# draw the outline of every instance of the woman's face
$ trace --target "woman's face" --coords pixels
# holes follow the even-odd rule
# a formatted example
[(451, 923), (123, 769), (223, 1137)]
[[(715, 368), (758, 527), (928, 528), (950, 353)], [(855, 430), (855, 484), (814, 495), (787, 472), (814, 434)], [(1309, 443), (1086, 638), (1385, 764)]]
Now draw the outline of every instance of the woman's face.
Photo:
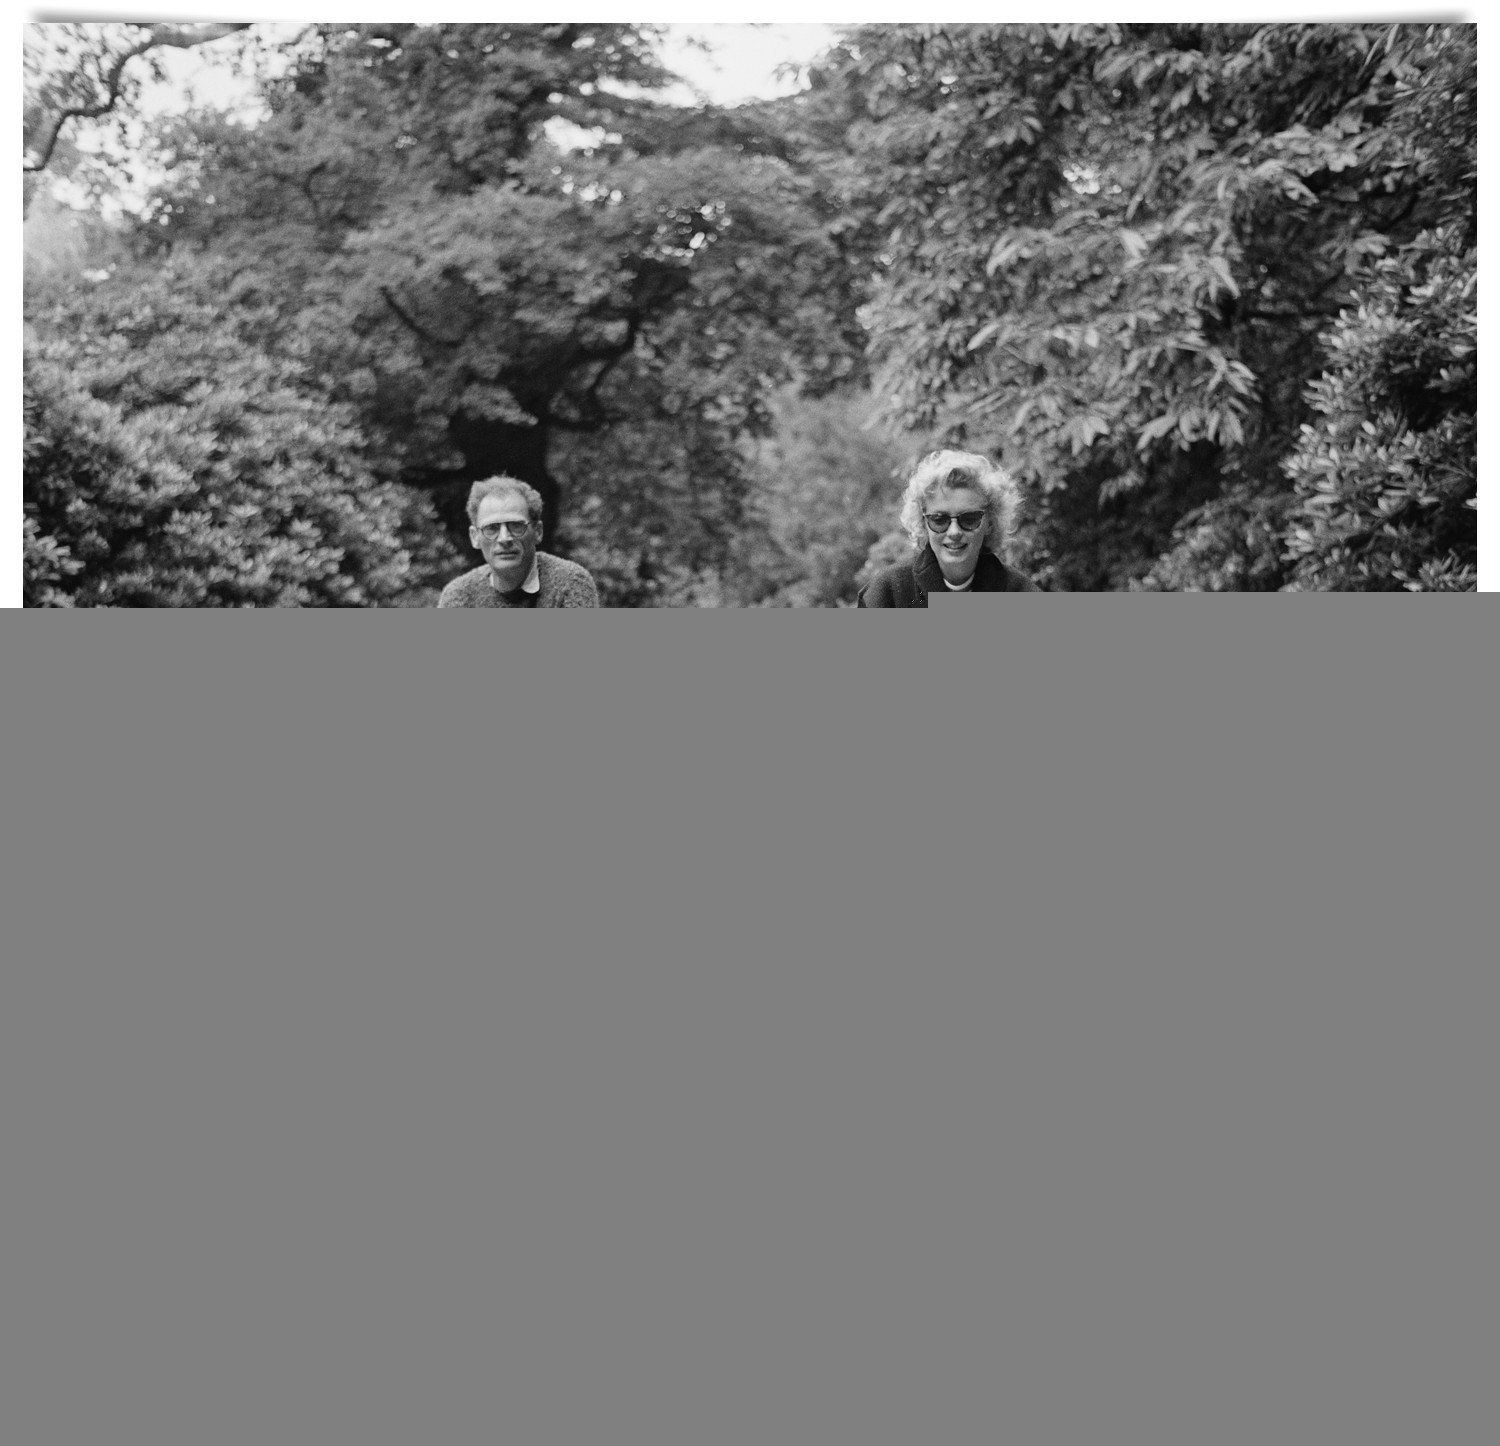
[(928, 494), (923, 510), (926, 518), (945, 513), (949, 520), (946, 530), (939, 531), (927, 523), (927, 537), (946, 580), (961, 584), (973, 575), (991, 525), (988, 514), (973, 532), (963, 531), (958, 520), (959, 514), (987, 511), (988, 500), (983, 492), (971, 486), (954, 487), (938, 486)]

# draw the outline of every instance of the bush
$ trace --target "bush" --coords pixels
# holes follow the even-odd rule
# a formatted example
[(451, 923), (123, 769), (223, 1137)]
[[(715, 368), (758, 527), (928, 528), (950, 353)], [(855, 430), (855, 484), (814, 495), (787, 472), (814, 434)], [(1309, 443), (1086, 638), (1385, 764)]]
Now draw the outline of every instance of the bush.
[(1308, 391), (1319, 421), (1302, 427), (1301, 443), (1284, 465), (1297, 497), (1288, 519), (1287, 552), (1294, 564), (1293, 589), (1411, 590), (1470, 590), (1477, 587), (1476, 335), (1476, 252), (1464, 246), (1456, 226), (1428, 231), (1379, 266), (1355, 310), (1344, 312), (1329, 337), (1332, 364)]
[(295, 357), (272, 355), (245, 335), (252, 318), (205, 294), (210, 277), (176, 273), (127, 286), (102, 285), (51, 307), (28, 331), (25, 353), (24, 600), (27, 606), (375, 606), (398, 601), (431, 570), (457, 570), (425, 502), (395, 483), (378, 481), (359, 460), (363, 441), (344, 412), (321, 396)]

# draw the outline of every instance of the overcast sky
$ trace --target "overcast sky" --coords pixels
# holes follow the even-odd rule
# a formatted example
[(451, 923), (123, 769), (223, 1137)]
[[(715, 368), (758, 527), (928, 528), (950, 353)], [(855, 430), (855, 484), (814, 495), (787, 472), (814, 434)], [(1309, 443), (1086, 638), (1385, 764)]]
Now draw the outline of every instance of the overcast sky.
[[(760, 25), (673, 25), (666, 53), (667, 63), (718, 104), (732, 104), (751, 98), (785, 94), (798, 88), (795, 80), (777, 80), (774, 73), (784, 63), (806, 64), (834, 41), (834, 27), (826, 24), (783, 24)], [(714, 49), (707, 57), (689, 46), (690, 37), (705, 41)]]
[[(834, 26), (826, 24), (775, 23), (771, 24), (671, 24), (663, 55), (668, 65), (689, 83), (664, 94), (663, 99), (692, 104), (695, 89), (717, 104), (735, 104), (748, 99), (786, 94), (800, 87), (794, 79), (777, 79), (776, 70), (785, 63), (805, 64), (834, 41)], [(183, 106), (190, 90), (200, 103), (229, 106), (243, 105), (253, 92), (249, 81), (228, 65), (224, 47), (208, 46), (200, 50), (163, 52), (172, 79), (167, 84), (150, 87), (144, 102), (149, 110), (169, 111)], [(301, 26), (296, 24), (270, 22), (264, 29), (294, 35)], [(694, 41), (709, 46), (707, 53)]]
[[(691, 104), (703, 98), (726, 105), (791, 93), (801, 86), (796, 77), (776, 75), (782, 64), (805, 65), (835, 40), (834, 25), (789, 23), (758, 24), (669, 24), (663, 54), (667, 65), (687, 82), (655, 94), (672, 103)], [(144, 84), (140, 106), (147, 115), (167, 114), (200, 104), (230, 111), (245, 121), (253, 120), (258, 110), (253, 79), (234, 64), (232, 43), (220, 43), (187, 50), (168, 49), (158, 52), (169, 79)], [(105, 215), (117, 215), (121, 205), (134, 210), (146, 193), (152, 175), (142, 169), (135, 183), (119, 182), (119, 198), (102, 202)], [(113, 128), (80, 126), (72, 133), (84, 150), (118, 151)], [(69, 205), (86, 205), (85, 193), (69, 179), (53, 178), (49, 189)], [(259, 22), (260, 29), (274, 39), (292, 39), (303, 27), (305, 22)], [(577, 143), (558, 122), (551, 138), (564, 146)]]

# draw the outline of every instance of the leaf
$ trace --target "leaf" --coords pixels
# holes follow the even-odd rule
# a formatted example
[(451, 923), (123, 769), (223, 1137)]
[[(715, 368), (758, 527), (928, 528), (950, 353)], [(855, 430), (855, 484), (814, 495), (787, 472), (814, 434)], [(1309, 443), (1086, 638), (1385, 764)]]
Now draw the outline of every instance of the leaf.
[(1075, 455), (1087, 449), (1097, 437), (1108, 435), (1109, 427), (1105, 419), (1092, 412), (1074, 422), (1074, 451)]
[(1178, 424), (1177, 414), (1169, 413), (1152, 419), (1139, 430), (1137, 441), (1137, 449), (1143, 451), (1151, 444), (1170, 433)]
[(996, 242), (990, 253), (985, 269), (987, 275), (992, 275), (997, 270), (1024, 254), (1028, 238), (1025, 234), (1013, 233)]
[(1240, 296), (1240, 289), (1234, 278), (1227, 261), (1222, 255), (1209, 255), (1208, 262), (1209, 266), (1221, 283), (1223, 290), (1227, 291), (1229, 295), (1236, 297)]

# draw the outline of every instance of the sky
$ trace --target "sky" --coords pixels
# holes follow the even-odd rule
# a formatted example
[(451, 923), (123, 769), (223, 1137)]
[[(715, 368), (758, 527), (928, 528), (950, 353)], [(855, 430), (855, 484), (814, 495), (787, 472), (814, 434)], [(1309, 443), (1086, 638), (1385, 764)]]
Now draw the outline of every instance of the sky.
[[(794, 77), (776, 78), (775, 71), (782, 63), (805, 64), (834, 42), (836, 28), (829, 24), (779, 24), (755, 25), (671, 25), (665, 53), (666, 62), (717, 104), (731, 105), (752, 98), (764, 98), (791, 93), (800, 87)], [(707, 56), (690, 46), (693, 39), (707, 43), (713, 51)]]
[[(676, 103), (693, 104), (696, 90), (713, 103), (728, 105), (791, 93), (800, 87), (794, 77), (777, 77), (777, 69), (784, 64), (805, 64), (835, 40), (835, 26), (815, 23), (709, 24), (669, 23), (663, 54), (669, 67), (684, 77), (687, 84), (663, 93), (661, 98)], [(252, 84), (228, 63), (223, 47), (210, 45), (197, 50), (165, 52), (164, 56), (171, 78), (167, 83), (149, 86), (143, 101), (148, 110), (166, 112), (183, 107), (191, 91), (201, 103), (238, 106), (250, 100)], [(264, 22), (267, 32), (294, 35), (301, 27), (299, 22)]]
[[(684, 83), (653, 94), (669, 103), (690, 105), (704, 100), (724, 105), (789, 94), (801, 87), (797, 75), (777, 73), (784, 65), (803, 66), (835, 41), (833, 24), (791, 23), (668, 24), (662, 56), (669, 68), (683, 77)], [(145, 115), (171, 114), (195, 104), (214, 106), (251, 121), (258, 110), (253, 79), (234, 63), (232, 41), (185, 50), (170, 49), (159, 52), (168, 79), (144, 84), (139, 107)], [(113, 145), (111, 130), (78, 128), (72, 133), (84, 149)], [(75, 207), (87, 204), (83, 190), (69, 181), (53, 179), (51, 190), (58, 198)], [(260, 29), (272, 39), (292, 39), (303, 27), (303, 22), (260, 22)], [(130, 209), (146, 194), (149, 178), (142, 173), (136, 186), (121, 185), (121, 198)], [(559, 127), (552, 140), (564, 146), (571, 144), (565, 127)], [(119, 206), (106, 199), (105, 214), (117, 214)]]

